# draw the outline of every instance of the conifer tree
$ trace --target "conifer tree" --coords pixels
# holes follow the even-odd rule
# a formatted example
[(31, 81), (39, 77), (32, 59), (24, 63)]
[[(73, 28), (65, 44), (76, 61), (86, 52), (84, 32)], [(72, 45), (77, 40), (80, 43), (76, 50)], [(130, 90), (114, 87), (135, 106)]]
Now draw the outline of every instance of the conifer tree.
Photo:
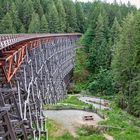
[(132, 113), (137, 116), (140, 116), (140, 111), (139, 107), (138, 107), (140, 103), (137, 99), (139, 99), (140, 95), (140, 79), (139, 75), (140, 61), (140, 40), (140, 25), (139, 27), (140, 19), (140, 14), (138, 14), (135, 16), (132, 14), (130, 14), (125, 20), (123, 24), (122, 33), (121, 31), (120, 39), (116, 46), (116, 52), (113, 59), (112, 66), (114, 78), (118, 87), (119, 87), (119, 91), (118, 92), (123, 95), (122, 96), (120, 100), (120, 104), (119, 104), (122, 108), (126, 108), (130, 113)]
[(66, 31), (69, 32), (75, 32), (77, 30), (77, 26), (76, 11), (75, 6), (72, 0), (63, 0), (63, 4), (65, 9), (66, 15)]
[(43, 15), (40, 22), (40, 33), (47, 33), (48, 31), (48, 23), (46, 19), (45, 15)]
[(121, 33), (121, 28), (119, 23), (118, 22), (117, 18), (115, 16), (114, 22), (111, 29), (111, 36), (110, 38), (113, 46), (115, 44), (118, 42), (120, 31)]
[(51, 0), (49, 0), (48, 3), (48, 13), (46, 14), (48, 22), (49, 30), (50, 33), (58, 33), (59, 31), (59, 22), (58, 13), (55, 5), (53, 1)]
[(31, 21), (32, 15), (34, 11), (33, 6), (33, 4), (31, 0), (24, 0), (23, 3), (23, 4), (20, 10), (21, 10), (19, 17), (21, 17), (22, 22), (24, 25), (26, 30), (28, 30), (29, 25)]
[(4, 15), (11, 10), (11, 2), (12, 4), (13, 0), (2, 0), (4, 1), (0, 1), (0, 5), (2, 5), (2, 11), (3, 15)]
[(89, 53), (90, 51), (90, 47), (92, 46), (92, 42), (94, 37), (94, 32), (92, 28), (90, 27), (89, 27), (84, 35), (82, 39), (82, 43), (85, 47), (86, 52)]
[(5, 14), (3, 10), (3, 6), (1, 2), (0, 7), (0, 20), (3, 18), (4, 14)]
[(24, 26), (21, 22), (21, 26), (19, 32), (20, 33), (26, 33), (26, 31)]
[(60, 32), (65, 32), (66, 30), (66, 15), (65, 10), (63, 5), (62, 0), (55, 0), (55, 4), (58, 12), (59, 20), (59, 25), (60, 27), (59, 28)]
[(39, 15), (38, 14), (34, 12), (32, 16), (31, 22), (30, 23), (28, 32), (31, 33), (39, 33), (40, 31), (40, 24)]
[(20, 27), (21, 29), (22, 24), (18, 16), (18, 11), (16, 5), (13, 3), (12, 2), (11, 8), (10, 15), (13, 21), (13, 25), (16, 32), (19, 33), (20, 31)]
[(35, 12), (38, 13), (39, 17), (41, 18), (43, 16), (44, 12), (42, 6), (40, 2), (40, 0), (33, 0), (33, 4)]
[(108, 65), (109, 49), (107, 45), (107, 43), (104, 32), (105, 32), (104, 21), (102, 15), (100, 14), (97, 21), (95, 31), (95, 37), (92, 43), (92, 46), (90, 50), (90, 67), (93, 71), (94, 69), (94, 72), (98, 72), (102, 66), (103, 69), (108, 69)]
[(40, 0), (40, 3), (43, 9), (44, 14), (47, 13), (48, 13), (48, 5), (50, 0)]
[(79, 30), (76, 30), (82, 33), (84, 33), (85, 29), (85, 18), (82, 6), (81, 6), (80, 2), (77, 2), (76, 0), (76, 10), (77, 20), (77, 24), (78, 28), (77, 29)]
[(11, 18), (9, 13), (7, 13), (2, 20), (0, 26), (0, 33), (2, 34), (6, 34), (15, 33), (15, 31), (13, 27), (13, 23), (12, 18)]

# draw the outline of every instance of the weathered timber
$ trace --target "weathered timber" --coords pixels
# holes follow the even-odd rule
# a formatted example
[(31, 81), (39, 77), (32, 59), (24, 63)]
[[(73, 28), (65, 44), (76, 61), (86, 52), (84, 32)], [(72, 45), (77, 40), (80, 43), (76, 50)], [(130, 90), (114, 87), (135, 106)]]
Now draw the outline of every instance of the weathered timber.
[(42, 136), (48, 139), (47, 136), (46, 119), (43, 113), (43, 104), (54, 104), (62, 100), (66, 97), (67, 93), (66, 87), (69, 83), (72, 76), (73, 71), (75, 62), (75, 43), (81, 35), (79, 34), (41, 34), (29, 35), (25, 34), (23, 35), (0, 35), (0, 138), (4, 140), (14, 140), (18, 139), (25, 140), (29, 140), (31, 137), (35, 140), (41, 140)]

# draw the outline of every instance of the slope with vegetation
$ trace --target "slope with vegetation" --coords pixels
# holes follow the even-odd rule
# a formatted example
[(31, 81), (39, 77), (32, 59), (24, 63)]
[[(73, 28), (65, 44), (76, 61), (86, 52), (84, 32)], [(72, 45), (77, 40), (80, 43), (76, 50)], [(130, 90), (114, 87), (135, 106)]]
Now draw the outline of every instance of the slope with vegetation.
[(109, 4), (103, 3), (99, 1), (94, 2), (91, 11), (92, 15), (89, 19), (89, 26), (85, 34), (82, 39), (81, 43), (85, 46), (85, 52), (88, 57), (85, 63), (86, 64), (86, 68), (90, 73), (88, 80), (88, 84), (86, 89), (87, 89), (92, 93), (97, 95), (98, 94), (102, 96), (107, 95), (117, 95), (118, 98), (117, 103), (120, 107), (124, 109), (130, 113), (138, 117), (140, 116), (140, 87), (139, 83), (140, 79), (139, 69), (140, 41), (139, 43), (140, 31), (140, 27), (139, 23), (140, 23), (139, 19), (140, 15), (139, 11), (133, 6), (130, 5), (130, 2), (127, 6), (123, 5), (118, 5), (115, 1), (113, 4)]

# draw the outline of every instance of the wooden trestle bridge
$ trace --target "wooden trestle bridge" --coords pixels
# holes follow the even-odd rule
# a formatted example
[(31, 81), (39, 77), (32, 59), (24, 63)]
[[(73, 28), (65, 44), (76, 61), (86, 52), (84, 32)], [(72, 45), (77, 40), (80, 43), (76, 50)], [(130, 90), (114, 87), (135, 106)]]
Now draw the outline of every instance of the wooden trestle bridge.
[(45, 118), (43, 114), (43, 104), (54, 104), (65, 98), (67, 94), (66, 88), (72, 75), (73, 70), (75, 61), (75, 42), (80, 38), (81, 34), (75, 33), (73, 34), (34, 34), (0, 35), (0, 140), (28, 140), (32, 139), (36, 140), (40, 140), (43, 138), (47, 140), (47, 133), (46, 122)]

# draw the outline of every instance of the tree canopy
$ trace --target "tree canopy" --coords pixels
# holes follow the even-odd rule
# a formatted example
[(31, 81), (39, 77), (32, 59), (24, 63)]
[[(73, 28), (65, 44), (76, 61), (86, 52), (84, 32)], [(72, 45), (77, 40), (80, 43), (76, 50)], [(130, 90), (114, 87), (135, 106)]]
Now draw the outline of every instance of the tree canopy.
[[(13, 32), (18, 33), (22, 33), (20, 32), (27, 33), (29, 32), (36, 33), (48, 32), (53, 33), (74, 32), (82, 32), (82, 34), (85, 30), (85, 23), (84, 18), (85, 20), (85, 15), (84, 10), (81, 4), (82, 3), (76, 2), (76, 3), (71, 0), (12, 0), (5, 0), (0, 2), (0, 25), (3, 24), (3, 20), (5, 20), (5, 16), (8, 14), (7, 13), (11, 16), (6, 20), (9, 20), (8, 22), (12, 22), (12, 32), (9, 29), (5, 32), (9, 33), (13, 33)], [(39, 30), (35, 31), (35, 28), (33, 31), (33, 28), (37, 25), (33, 25), (33, 24), (36, 20), (36, 24), (41, 26)], [(0, 32), (4, 34), (2, 27), (0, 31)], [(14, 21), (10, 21), (10, 18), (13, 20)], [(35, 13), (37, 14), (35, 16), (34, 12)], [(35, 26), (33, 27), (30, 26)]]

